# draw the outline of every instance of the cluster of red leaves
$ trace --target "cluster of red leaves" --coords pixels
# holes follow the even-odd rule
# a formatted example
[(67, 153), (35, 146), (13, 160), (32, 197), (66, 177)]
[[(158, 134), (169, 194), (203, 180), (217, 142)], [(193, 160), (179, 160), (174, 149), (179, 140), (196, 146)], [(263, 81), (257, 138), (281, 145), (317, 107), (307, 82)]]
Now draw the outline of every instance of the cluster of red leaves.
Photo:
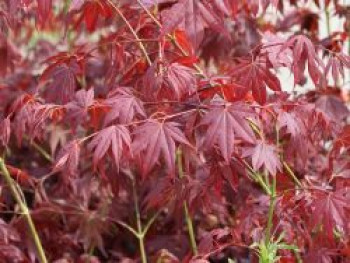
[[(227, 262), (228, 258), (243, 262), (256, 262), (258, 253), (251, 245), (265, 239), (270, 195), (255, 175), (277, 181), (276, 203), (272, 223), (272, 236), (278, 238), (283, 232), (283, 242), (298, 247), (298, 252), (279, 250), (280, 262), (350, 262), (350, 191), (350, 133), (348, 99), (344, 94), (346, 70), (350, 68), (350, 57), (344, 52), (350, 26), (350, 11), (343, 1), (271, 0), (87, 0), (60, 1), (50, 0), (5, 0), (0, 3), (0, 135), (1, 155), (5, 156), (8, 171), (21, 188), (49, 262), (136, 262), (140, 260), (137, 241), (126, 226), (137, 227), (139, 222), (135, 216), (135, 204), (142, 226), (155, 219), (145, 238), (147, 257), (151, 262)], [(0, 180), (0, 262), (37, 262), (37, 253), (27, 227), (5, 182)], [(324, 11), (345, 20), (344, 27), (320, 39), (318, 30), (319, 16)], [(184, 202), (193, 221), (198, 247), (197, 255), (193, 254), (189, 243), (183, 213)], [(285, 88), (293, 85), (281, 82), (279, 74), (283, 68), (294, 77), (295, 94), (284, 93)], [(311, 89), (302, 88), (307, 84)]]

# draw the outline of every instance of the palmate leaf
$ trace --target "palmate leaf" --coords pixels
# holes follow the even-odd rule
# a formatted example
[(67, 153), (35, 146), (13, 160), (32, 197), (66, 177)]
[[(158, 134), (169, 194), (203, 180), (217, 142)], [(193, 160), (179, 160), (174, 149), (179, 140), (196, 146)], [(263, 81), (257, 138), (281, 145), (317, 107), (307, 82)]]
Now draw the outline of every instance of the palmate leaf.
[(331, 75), (333, 79), (334, 83), (338, 83), (340, 77), (344, 78), (344, 67), (349, 68), (350, 68), (350, 58), (348, 55), (341, 53), (338, 54), (330, 56), (327, 63), (325, 67), (325, 76), (327, 76)]
[(79, 20), (80, 23), (83, 19), (85, 21), (87, 29), (91, 32), (92, 31), (94, 31), (99, 16), (102, 16), (106, 18), (110, 17), (112, 14), (112, 9), (108, 1), (104, 0), (73, 0), (70, 7), (70, 12), (73, 13), (81, 12), (81, 16)]
[(312, 203), (313, 211), (310, 222), (312, 227), (318, 226), (321, 224), (325, 233), (330, 241), (334, 241), (334, 232), (336, 229), (341, 230), (348, 231), (347, 219), (349, 215), (350, 207), (349, 198), (347, 197), (344, 189), (329, 193), (321, 193), (316, 195), (314, 200)]
[(74, 58), (68, 62), (64, 63), (59, 62), (51, 65), (42, 73), (41, 81), (46, 81), (50, 80), (47, 86), (47, 95), (50, 101), (54, 101), (60, 103), (66, 103), (73, 99), (75, 91), (77, 87), (77, 82), (76, 75), (80, 73), (81, 71), (80, 67), (76, 60)]
[(80, 146), (78, 141), (77, 140), (73, 140), (64, 146), (59, 152), (57, 156), (54, 168), (54, 171), (64, 171), (64, 172), (69, 175), (67, 176), (76, 175), (78, 171), (77, 170), (79, 162), (80, 154)]
[(142, 162), (141, 168), (144, 174), (148, 173), (159, 161), (160, 157), (162, 157), (171, 175), (175, 173), (175, 159), (176, 143), (178, 143), (190, 147), (192, 147), (182, 132), (179, 128), (179, 124), (174, 122), (165, 122), (149, 119), (147, 122), (136, 128), (134, 132), (135, 138), (132, 147), (134, 155), (140, 155)]
[(202, 146), (205, 150), (212, 148), (216, 145), (218, 146), (222, 156), (228, 163), (234, 150), (235, 141), (237, 137), (246, 142), (253, 143), (255, 142), (255, 137), (253, 132), (249, 125), (247, 118), (254, 117), (253, 111), (250, 110), (247, 106), (242, 103), (236, 102), (238, 103), (229, 103), (222, 105), (213, 105), (209, 112), (204, 117), (200, 125), (205, 125), (207, 129)]
[(273, 145), (266, 143), (265, 141), (259, 140), (255, 146), (254, 148), (246, 150), (243, 155), (246, 156), (250, 156), (252, 160), (252, 164), (255, 171), (259, 171), (263, 166), (270, 174), (275, 175), (279, 169), (280, 172), (281, 168), (281, 163), (278, 155), (277, 148)]
[(322, 61), (317, 55), (314, 44), (312, 43), (310, 39), (303, 35), (297, 35), (290, 38), (283, 46), (281, 50), (288, 48), (293, 48), (293, 61), (292, 68), (294, 75), (295, 84), (299, 84), (303, 78), (303, 74), (306, 64), (307, 60), (308, 70), (311, 78), (316, 85), (320, 84), (322, 76), (321, 70), (324, 66)]
[[(180, 0), (169, 9), (170, 10), (165, 11), (164, 20), (162, 31), (163, 35), (170, 33), (178, 26), (183, 22), (184, 29), (192, 44), (196, 48), (198, 47), (203, 37), (205, 27), (209, 27), (221, 32), (225, 32), (224, 24), (222, 19), (206, 1), (192, 0)], [(221, 1), (215, 1), (216, 3)]]
[(68, 110), (68, 114), (66, 115), (73, 121), (72, 125), (75, 122), (80, 123), (86, 121), (86, 120), (88, 116), (88, 111), (94, 103), (95, 102), (94, 97), (94, 89), (90, 89), (86, 91), (86, 90), (82, 89), (75, 93), (75, 95), (74, 100), (70, 102), (66, 105), (66, 109)]
[(141, 101), (128, 91), (125, 89), (118, 89), (115, 91), (110, 93), (105, 103), (112, 108), (110, 110), (106, 116), (104, 121), (104, 125), (108, 125), (116, 121), (119, 121), (119, 123), (126, 124), (131, 122), (134, 118), (136, 116), (146, 117), (145, 111)]
[(319, 109), (334, 122), (339, 122), (343, 119), (347, 117), (349, 115), (349, 111), (347, 107), (348, 106), (345, 106), (342, 100), (335, 96), (331, 95), (324, 95), (320, 97), (319, 97), (315, 103), (315, 106)]
[(260, 104), (265, 104), (267, 95), (266, 87), (274, 91), (280, 91), (281, 87), (279, 79), (269, 70), (267, 58), (263, 57), (258, 57), (253, 60), (249, 59), (243, 60), (231, 70), (231, 76), (239, 81), (239, 83), (246, 87), (247, 91), (251, 91), (254, 99)]
[(97, 166), (110, 150), (116, 166), (118, 170), (120, 162), (123, 153), (130, 149), (131, 139), (129, 131), (125, 126), (121, 125), (112, 125), (98, 132), (88, 146), (90, 149), (94, 149), (93, 160), (94, 165)]
[(174, 99), (174, 97), (179, 100), (192, 93), (194, 89), (196, 83), (196, 79), (194, 77), (194, 70), (188, 67), (182, 65), (178, 63), (172, 63), (164, 65), (164, 63), (158, 61), (158, 63), (154, 63), (148, 70), (145, 76), (143, 81), (145, 86), (156, 99), (166, 98), (169, 99)]

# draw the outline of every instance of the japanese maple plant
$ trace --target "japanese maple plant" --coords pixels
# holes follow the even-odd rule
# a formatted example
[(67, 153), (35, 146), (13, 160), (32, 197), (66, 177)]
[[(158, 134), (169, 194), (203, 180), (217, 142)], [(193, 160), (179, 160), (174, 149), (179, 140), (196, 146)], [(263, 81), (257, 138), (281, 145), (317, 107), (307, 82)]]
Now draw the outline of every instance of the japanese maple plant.
[[(349, 63), (350, 6), (339, 0), (38, 0), (1, 0), (0, 8), (0, 262), (143, 262), (262, 262), (350, 262), (350, 132), (347, 87)], [(330, 23), (336, 17), (338, 24)]]

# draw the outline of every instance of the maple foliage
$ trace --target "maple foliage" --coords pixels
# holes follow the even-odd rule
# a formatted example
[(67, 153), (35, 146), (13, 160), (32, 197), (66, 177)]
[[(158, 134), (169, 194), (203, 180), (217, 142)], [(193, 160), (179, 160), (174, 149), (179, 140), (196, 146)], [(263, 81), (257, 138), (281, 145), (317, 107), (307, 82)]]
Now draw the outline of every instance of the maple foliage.
[[(0, 262), (160, 262), (272, 262), (349, 262), (350, 171), (349, 78), (350, 61), (349, 50), (350, 7), (345, 1), (333, 0), (86, 0), (5, 0), (0, 3)], [(341, 21), (337, 27), (330, 22), (334, 19)]]

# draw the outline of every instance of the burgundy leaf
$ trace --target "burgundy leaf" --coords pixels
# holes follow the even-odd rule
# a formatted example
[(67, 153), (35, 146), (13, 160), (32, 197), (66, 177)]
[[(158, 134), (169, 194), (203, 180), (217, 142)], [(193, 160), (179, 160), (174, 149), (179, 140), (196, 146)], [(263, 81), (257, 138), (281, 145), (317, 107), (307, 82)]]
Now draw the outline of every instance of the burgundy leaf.
[(265, 142), (261, 140), (259, 140), (253, 149), (248, 149), (244, 154), (244, 156), (249, 156), (253, 159), (252, 160), (253, 167), (255, 171), (259, 171), (263, 166), (271, 175), (276, 175), (277, 171), (281, 171), (281, 162), (278, 154), (277, 149), (274, 145), (268, 144)]
[(231, 156), (234, 151), (234, 147), (236, 143), (237, 137), (246, 142), (253, 143), (255, 142), (255, 137), (247, 119), (245, 118), (254, 117), (253, 112), (245, 105), (241, 103), (231, 103), (217, 106), (212, 106), (211, 110), (205, 115), (200, 125), (203, 125), (207, 127), (207, 131), (204, 138), (202, 145), (203, 148), (208, 149), (213, 148), (215, 144), (218, 146), (221, 153), (226, 162), (230, 162)]
[(347, 55), (341, 53), (329, 57), (327, 64), (325, 68), (325, 74), (326, 78), (330, 73), (332, 77), (335, 84), (337, 84), (340, 78), (340, 75), (343, 79), (344, 77), (344, 67), (349, 68), (350, 68), (350, 57)]
[(0, 123), (0, 141), (3, 146), (7, 146), (9, 142), (10, 138), (11, 130), (11, 124), (9, 118), (4, 118)]
[(63, 171), (70, 175), (74, 176), (78, 174), (77, 173), (80, 155), (80, 146), (79, 141), (75, 140), (73, 140), (64, 146), (59, 152), (56, 159), (55, 165), (53, 170), (56, 171)]
[(93, 161), (95, 166), (99, 164), (103, 158), (107, 154), (108, 150), (110, 150), (116, 166), (118, 170), (119, 168), (121, 159), (123, 154), (130, 150), (131, 141), (130, 134), (128, 130), (125, 126), (121, 125), (112, 125), (98, 132), (90, 143), (89, 146), (90, 149), (94, 149)]
[(145, 123), (137, 127), (134, 132), (135, 138), (133, 144), (133, 152), (136, 154), (142, 154), (142, 170), (146, 175), (160, 160), (162, 156), (170, 173), (175, 174), (175, 159), (176, 143), (191, 147), (190, 144), (182, 132), (179, 128), (179, 124), (172, 122), (159, 122), (159, 121), (150, 119)]
[(292, 67), (294, 75), (295, 84), (299, 84), (303, 78), (303, 73), (305, 68), (306, 60), (308, 63), (308, 70), (311, 78), (315, 84), (315, 85), (319, 85), (322, 77), (322, 70), (324, 66), (322, 62), (317, 55), (314, 45), (306, 36), (302, 35), (297, 35), (290, 38), (284, 45), (281, 50), (283, 51), (286, 48), (293, 48), (293, 63)]
[(265, 104), (267, 95), (266, 88), (267, 87), (274, 91), (280, 91), (281, 89), (279, 80), (270, 70), (268, 66), (266, 58), (262, 57), (258, 57), (254, 60), (240, 60), (239, 64), (234, 67), (231, 71), (231, 75), (241, 84), (247, 88), (247, 90), (251, 91), (254, 98), (259, 104)]
[(74, 13), (78, 12), (82, 12), (81, 17), (79, 20), (80, 21), (84, 20), (86, 24), (87, 29), (91, 32), (95, 30), (96, 24), (99, 17), (100, 16), (102, 16), (106, 18), (110, 17), (112, 14), (112, 8), (108, 1), (106, 0), (95, 0), (91, 1), (91, 0), (86, 1), (80, 0), (73, 0), (70, 6), (70, 12)]
[(316, 227), (321, 223), (323, 227), (325, 232), (329, 240), (334, 240), (334, 230), (338, 229), (347, 231), (348, 227), (347, 222), (347, 217), (348, 219), (350, 209), (349, 198), (347, 198), (344, 192), (339, 190), (335, 192), (329, 193), (323, 193), (317, 194), (315, 198), (312, 203), (313, 211), (311, 218), (311, 225)]
[(165, 17), (162, 30), (163, 35), (170, 33), (178, 26), (183, 23), (186, 33), (195, 48), (197, 48), (202, 40), (205, 28), (210, 27), (221, 32), (225, 31), (222, 18), (216, 13), (215, 13), (211, 7), (203, 2), (194, 0), (180, 0), (170, 8), (171, 9), (163, 13), (164, 18)]
[(349, 116), (349, 111), (348, 109), (340, 99), (332, 95), (324, 95), (317, 99), (315, 103), (316, 107), (318, 108), (326, 114), (332, 121), (337, 122), (335, 121), (340, 121)]
[(129, 92), (125, 89), (119, 89), (114, 92), (110, 93), (105, 103), (111, 107), (111, 108), (106, 116), (104, 121), (104, 125), (108, 125), (116, 121), (120, 123), (125, 124), (130, 123), (137, 116), (146, 117), (145, 111), (143, 107), (142, 102)]
[(65, 63), (59, 64), (54, 64), (48, 67), (44, 72), (41, 79), (43, 81), (51, 80), (50, 81), (47, 86), (47, 93), (50, 101), (61, 103), (66, 103), (73, 99), (74, 95), (77, 85), (76, 74), (80, 73), (80, 68), (76, 61), (72, 60), (69, 64)]

